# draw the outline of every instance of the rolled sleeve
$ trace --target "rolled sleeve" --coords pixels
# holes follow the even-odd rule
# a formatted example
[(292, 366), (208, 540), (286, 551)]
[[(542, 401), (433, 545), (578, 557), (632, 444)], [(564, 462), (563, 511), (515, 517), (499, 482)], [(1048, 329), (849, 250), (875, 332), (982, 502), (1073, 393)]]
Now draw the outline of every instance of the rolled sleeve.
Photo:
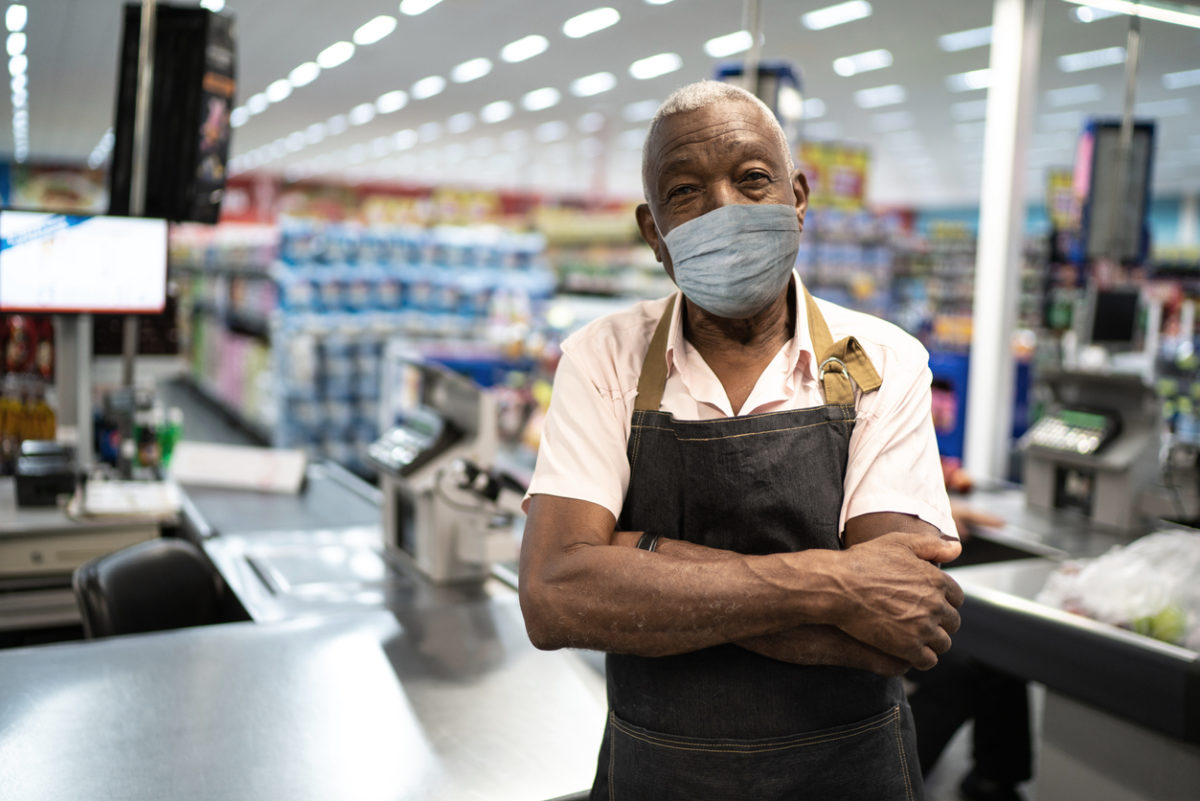
[(625, 450), (627, 421), (623, 419), (625, 406), (622, 398), (600, 388), (585, 375), (580, 365), (569, 352), (564, 352), (555, 375), (550, 405), (546, 417), (534, 472), (525, 501), (535, 494), (546, 494), (592, 502), (608, 509), (615, 518), (619, 517), (629, 479), (629, 468)]
[(941, 468), (931, 410), (931, 375), (923, 351), (921, 367), (906, 372), (911, 378), (907, 381), (885, 381), (875, 398), (867, 395), (851, 438), (849, 457), (844, 486), (845, 496), (839, 525), (844, 532), (846, 520), (860, 515), (879, 512), (893, 512), (914, 515), (938, 528), (944, 534), (957, 538)]

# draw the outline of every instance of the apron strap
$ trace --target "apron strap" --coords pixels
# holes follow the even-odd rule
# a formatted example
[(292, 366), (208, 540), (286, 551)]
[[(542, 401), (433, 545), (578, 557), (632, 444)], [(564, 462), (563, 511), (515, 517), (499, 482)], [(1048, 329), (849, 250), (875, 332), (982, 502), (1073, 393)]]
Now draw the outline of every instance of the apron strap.
[(824, 319), (814, 299), (804, 286), (804, 293), (810, 334), (817, 359), (820, 382), (824, 391), (827, 404), (853, 404), (854, 400), (851, 377), (864, 393), (876, 390), (881, 384), (881, 380), (862, 347), (854, 337), (845, 337), (835, 343)]
[[(835, 343), (824, 318), (807, 288), (803, 287), (810, 335), (817, 358), (819, 377), (827, 404), (852, 405), (854, 401), (851, 377), (864, 393), (876, 390), (881, 384), (881, 380), (861, 345), (852, 337), (845, 337)], [(666, 346), (677, 295), (671, 297), (658, 323), (647, 349), (637, 388), (635, 411), (659, 411), (667, 375)]]
[(673, 312), (678, 295), (674, 294), (670, 299), (658, 323), (648, 347), (639, 378), (635, 407), (635, 411), (658, 411), (660, 406), (667, 376), (666, 345), (670, 329)]

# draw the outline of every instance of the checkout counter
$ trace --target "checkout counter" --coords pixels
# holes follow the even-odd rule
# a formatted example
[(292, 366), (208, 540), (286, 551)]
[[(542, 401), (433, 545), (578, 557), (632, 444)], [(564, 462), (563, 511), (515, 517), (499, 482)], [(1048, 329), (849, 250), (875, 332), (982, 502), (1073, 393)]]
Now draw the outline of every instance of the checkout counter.
[[(387, 477), (379, 491), (332, 464), (310, 464), (303, 492), (295, 497), (185, 486), (184, 530), (201, 544), (253, 621), (0, 653), (0, 786), (6, 799), (219, 797), (224, 798), (550, 799), (581, 796), (590, 786), (606, 709), (602, 665), (585, 652), (537, 652), (526, 637), (510, 570), (482, 568), (506, 524), (503, 482), (484, 481), (463, 466), (488, 464), (487, 432), (456, 423), (441, 458), (420, 457), (414, 441), (446, 436), (412, 414), (396, 417), (376, 456)], [(1048, 576), (1063, 559), (1096, 556), (1141, 534), (1098, 524), (1079, 508), (1041, 508), (1012, 486), (977, 490), (970, 503), (1006, 518), (1004, 529), (979, 531), (975, 543), (993, 562), (949, 568), (968, 596), (956, 646), (995, 666), (1047, 687), (1035, 783), (1037, 799), (1200, 799), (1200, 654), (1044, 606), (1035, 599)], [(454, 546), (422, 554), (416, 519), (447, 534)], [(412, 389), (418, 407), (437, 398), (439, 378)], [(485, 500), (485, 516), (460, 507), (471, 494)]]
[[(533, 801), (581, 797), (590, 788), (606, 713), (604, 678), (595, 660), (575, 651), (540, 652), (529, 643), (514, 587), (477, 563), (469, 580), (456, 575), (430, 576), (421, 557), (385, 537), (383, 493), (334, 464), (310, 463), (301, 494), (286, 495), (184, 485), (182, 532), (201, 545), (247, 613), (250, 621), (0, 652), (0, 796), (7, 801), (109, 798), (154, 801), (169, 798), (385, 799)], [(501, 518), (488, 499), (481, 525), (451, 525), (496, 539)], [(459, 429), (453, 442), (483, 458), (473, 433)], [(455, 547), (459, 568), (486, 552)], [(447, 486), (451, 503), (462, 503), (474, 490)], [(459, 520), (428, 508), (440, 522)], [(511, 518), (505, 535), (515, 542)]]

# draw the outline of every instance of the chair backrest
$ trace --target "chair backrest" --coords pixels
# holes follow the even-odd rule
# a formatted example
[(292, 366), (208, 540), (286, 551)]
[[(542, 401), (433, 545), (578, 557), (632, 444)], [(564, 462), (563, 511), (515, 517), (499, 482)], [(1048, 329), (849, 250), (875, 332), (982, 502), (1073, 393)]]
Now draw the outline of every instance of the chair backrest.
[(83, 621), (85, 633), (89, 638), (160, 630), (222, 622), (224, 583), (200, 548), (187, 541), (176, 539), (152, 539), (94, 559), (77, 568), (73, 576), (73, 588)]

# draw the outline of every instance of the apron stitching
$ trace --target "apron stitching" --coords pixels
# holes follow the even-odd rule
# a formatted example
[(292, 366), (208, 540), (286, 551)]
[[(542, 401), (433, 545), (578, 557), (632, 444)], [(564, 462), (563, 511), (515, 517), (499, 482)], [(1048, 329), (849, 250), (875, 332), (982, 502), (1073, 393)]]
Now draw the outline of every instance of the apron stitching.
[[(633, 438), (632, 451), (630, 458), (630, 475), (632, 476), (633, 469), (636, 464), (641, 436), (641, 431), (643, 427), (641, 423), (636, 423), (632, 425), (633, 430), (632, 433)], [(638, 419), (644, 419), (645, 415), (641, 415)], [(637, 411), (634, 416), (638, 416)]]
[(906, 791), (907, 798), (912, 801), (913, 797), (912, 787), (909, 772), (907, 756), (903, 742), (901, 721), (899, 717), (899, 704), (895, 708), (897, 713), (895, 733), (897, 744)]
[(783, 428), (775, 428), (767, 431), (749, 432), (712, 437), (681, 437), (674, 429), (652, 426), (640, 426), (639, 428), (664, 431), (676, 434), (676, 440), (683, 442), (701, 442), (716, 441), (780, 433), (831, 425), (838, 425), (854, 421), (846, 420), (830, 420), (821, 422)]
[(684, 425), (695, 424), (704, 425), (715, 421), (734, 420), (746, 420), (792, 414), (792, 413), (814, 411), (827, 408), (841, 410), (843, 414), (855, 408), (854, 404), (843, 404), (829, 403), (795, 409), (756, 413), (752, 414), (722, 418), (714, 418), (706, 420), (674, 420), (679, 424)]
[(723, 747), (704, 747), (688, 745), (681, 741), (642, 734), (629, 729), (616, 718), (614, 712), (609, 715), (614, 727), (630, 737), (654, 745), (675, 750), (713, 753), (754, 754), (785, 750), (801, 746), (824, 744), (846, 739), (885, 727), (898, 720), (899, 708), (894, 706), (892, 713), (884, 719), (833, 735), (819, 736), (801, 736), (774, 746), (752, 747), (738, 747), (731, 745)]
[(609, 801), (615, 801), (615, 734), (615, 715), (610, 709), (609, 743)]

